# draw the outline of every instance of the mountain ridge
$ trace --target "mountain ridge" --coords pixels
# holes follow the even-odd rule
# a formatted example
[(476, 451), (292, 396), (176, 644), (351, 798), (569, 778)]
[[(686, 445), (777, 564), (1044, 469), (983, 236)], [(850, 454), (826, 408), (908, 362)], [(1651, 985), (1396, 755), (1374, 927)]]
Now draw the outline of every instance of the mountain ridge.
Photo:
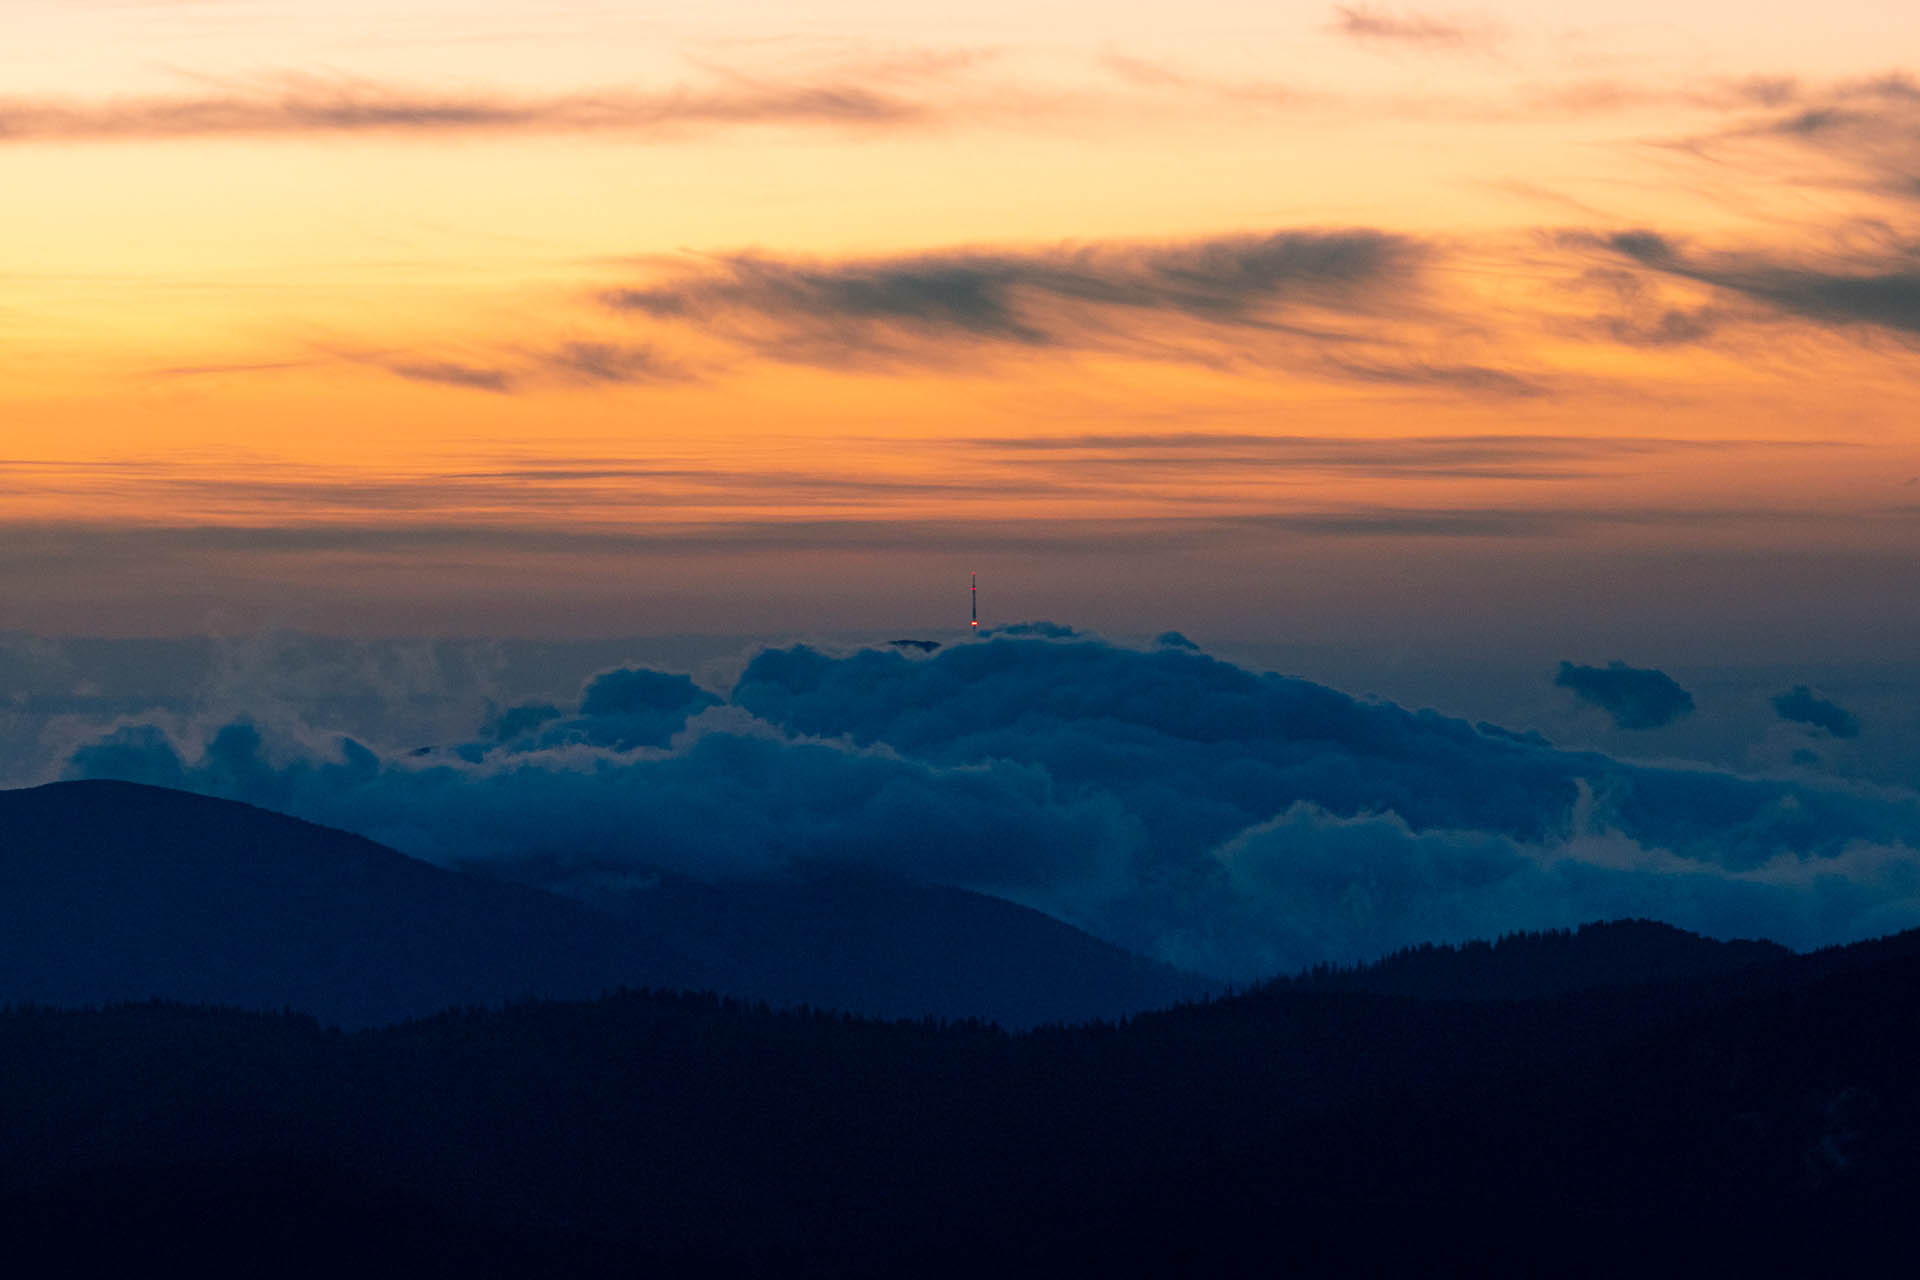
[(526, 997), (589, 998), (619, 987), (710, 989), (757, 1000), (841, 1007), (877, 1016), (977, 1017), (1018, 1026), (1116, 1016), (1206, 994), (1215, 984), (1154, 964), (1024, 907), (960, 890), (836, 878), (786, 888), (668, 884), (652, 901), (587, 903), (531, 885), (427, 864), (362, 837), (243, 803), (135, 783), (86, 779), (0, 793), (0, 1001), (84, 1005), (153, 997), (262, 1009), (293, 1008), (345, 1026), (376, 1025), (465, 1005), (491, 1005)]

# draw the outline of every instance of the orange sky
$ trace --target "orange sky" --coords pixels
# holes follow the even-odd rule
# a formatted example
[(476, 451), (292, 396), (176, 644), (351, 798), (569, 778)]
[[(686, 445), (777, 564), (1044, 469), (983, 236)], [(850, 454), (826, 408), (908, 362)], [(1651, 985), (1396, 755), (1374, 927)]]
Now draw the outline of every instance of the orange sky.
[(1658, 4), (1402, 7), (1232, 3), (1150, 4), (707, 4), (693, 17), (637, 5), (276, 0), (11, 0), (0, 65), (0, 630), (180, 632), (226, 618), (320, 630), (545, 634), (939, 626), (969, 569), (997, 585), (996, 608), (1124, 630), (1317, 631), (1434, 625), (1465, 646), (1506, 627), (1575, 634), (1719, 633), (1687, 612), (1711, 606), (1733, 648), (1772, 630), (1785, 648), (1831, 654), (1914, 613), (1910, 556), (1920, 498), (1914, 343), (1920, 332), (1920, 82), (1897, 55), (1920, 46), (1920, 12), (1908, 4)]

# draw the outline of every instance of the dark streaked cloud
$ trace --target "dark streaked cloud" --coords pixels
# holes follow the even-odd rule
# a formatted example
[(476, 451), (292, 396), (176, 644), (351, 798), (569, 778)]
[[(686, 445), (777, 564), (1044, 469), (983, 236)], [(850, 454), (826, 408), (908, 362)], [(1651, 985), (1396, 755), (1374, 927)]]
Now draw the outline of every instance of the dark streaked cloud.
[(94, 101), (40, 98), (0, 99), (0, 142), (57, 141), (68, 142), (339, 134), (554, 133), (612, 132), (646, 134), (731, 125), (783, 125), (825, 127), (874, 127), (917, 123), (931, 114), (925, 106), (856, 84), (791, 85), (759, 84), (736, 79), (721, 86), (645, 92), (622, 90), (533, 98), (484, 93), (465, 95), (438, 94), (358, 81), (331, 82), (295, 76), (270, 87), (207, 94)]
[(284, 372), (314, 367), (319, 362), (311, 360), (278, 360), (274, 361), (242, 362), (164, 367), (149, 371), (148, 376), (164, 378), (182, 378), (224, 376), (240, 374)]
[(1139, 246), (1108, 244), (1003, 252), (961, 250), (842, 262), (816, 262), (747, 254), (721, 258), (710, 270), (655, 286), (614, 291), (606, 299), (614, 307), (665, 318), (706, 318), (737, 312), (842, 325), (894, 325), (936, 336), (974, 337), (1032, 345), (1058, 345), (1071, 339), (1039, 312), (1041, 303), (1168, 312), (1210, 321), (1259, 327), (1270, 309), (1291, 301), (1348, 300), (1365, 290), (1396, 281), (1407, 285), (1426, 251), (1410, 238), (1367, 229), (1229, 236), (1183, 243)]
[[(1873, 256), (1855, 253), (1838, 262), (1798, 261), (1765, 253), (1698, 251), (1681, 241), (1651, 230), (1638, 229), (1607, 234), (1575, 233), (1561, 238), (1566, 245), (1596, 248), (1633, 262), (1646, 270), (1709, 285), (1787, 315), (1827, 327), (1870, 326), (1902, 335), (1920, 335), (1920, 245), (1890, 244)], [(1678, 325), (1683, 330), (1693, 322), (1683, 316)]]
[(1777, 714), (1783, 719), (1822, 729), (1837, 738), (1854, 738), (1860, 734), (1859, 721), (1852, 713), (1832, 702), (1814, 695), (1807, 686), (1797, 685), (1790, 690), (1772, 697), (1771, 702)]
[(593, 387), (636, 386), (688, 381), (696, 376), (685, 364), (646, 345), (575, 339), (546, 349), (501, 351), (496, 359), (483, 364), (454, 360), (340, 353), (349, 362), (373, 364), (407, 380), (503, 394), (559, 383)]
[(1635, 668), (1616, 660), (1604, 668), (1578, 665), (1563, 660), (1553, 684), (1571, 691), (1576, 697), (1607, 712), (1622, 729), (1658, 729), (1692, 712), (1695, 706), (1691, 695), (1662, 670)]
[(1415, 362), (1397, 364), (1369, 363), (1335, 359), (1329, 365), (1341, 375), (1361, 382), (1412, 387), (1430, 387), (1462, 391), (1478, 395), (1526, 398), (1547, 395), (1550, 389), (1544, 381), (1507, 370), (1479, 365), (1456, 365)]
[(389, 371), (406, 380), (498, 393), (507, 393), (513, 389), (513, 376), (504, 369), (473, 366), (451, 362), (402, 362), (385, 365)]
[(562, 344), (539, 357), (541, 365), (562, 377), (589, 384), (633, 384), (683, 380), (689, 376), (684, 366), (649, 347), (592, 341), (575, 341)]
[(1687, 308), (1669, 307), (1644, 315), (1616, 315), (1601, 317), (1594, 326), (1605, 336), (1624, 345), (1655, 348), (1689, 345), (1706, 342), (1722, 329), (1726, 321), (1725, 311), (1710, 307)]
[(1866, 324), (1920, 336), (1920, 258), (1911, 258), (1904, 266), (1886, 270), (1835, 271), (1762, 263), (1732, 270), (1698, 271), (1696, 277), (1742, 293), (1802, 317), (1826, 325)]
[[(1660, 287), (1661, 280), (1631, 266), (1592, 266), (1581, 272), (1573, 286), (1578, 293), (1591, 291), (1611, 296), (1610, 310), (1582, 321), (1567, 322), (1555, 327), (1586, 338), (1598, 338), (1637, 348), (1667, 348), (1707, 343), (1741, 320), (1752, 320), (1754, 308), (1707, 305), (1676, 301)], [(1581, 235), (1559, 237), (1561, 248), (1586, 249)]]
[[(979, 357), (981, 351), (1106, 351), (1219, 365), (1285, 363), (1329, 377), (1512, 395), (1528, 383), (1522, 375), (1474, 366), (1429, 362), (1401, 349), (1384, 331), (1385, 321), (1420, 314), (1431, 246), (1410, 237), (1362, 227), (1232, 235), (1169, 243), (1105, 242), (1014, 250), (961, 249), (852, 260), (813, 260), (749, 253), (721, 257), (646, 285), (608, 291), (603, 297), (609, 308), (661, 324), (687, 326), (770, 359), (835, 367), (944, 366)], [(1346, 352), (1334, 362), (1313, 353)]]

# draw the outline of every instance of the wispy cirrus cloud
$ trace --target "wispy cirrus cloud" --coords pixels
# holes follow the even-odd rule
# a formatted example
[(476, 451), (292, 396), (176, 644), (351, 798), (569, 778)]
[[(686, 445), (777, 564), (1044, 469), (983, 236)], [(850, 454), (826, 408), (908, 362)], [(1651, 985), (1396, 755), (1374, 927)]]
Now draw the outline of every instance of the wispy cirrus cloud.
[[(572, 340), (541, 348), (504, 348), (482, 364), (469, 359), (437, 359), (414, 355), (338, 353), (337, 357), (355, 363), (372, 365), (409, 381), (498, 394), (514, 394), (531, 388), (564, 385), (591, 387), (634, 386), (686, 381), (695, 376), (686, 365), (648, 345), (588, 340)], [(250, 371), (255, 368), (301, 367), (292, 363), (284, 366), (237, 366), (236, 371)]]
[(1478, 396), (1507, 397), (1535, 397), (1550, 394), (1550, 387), (1543, 379), (1488, 365), (1456, 363), (1436, 363), (1419, 359), (1391, 363), (1334, 359), (1326, 366), (1329, 370), (1358, 382), (1400, 387), (1450, 390)]
[(435, 135), (455, 133), (622, 133), (647, 136), (718, 127), (763, 125), (826, 128), (881, 128), (925, 122), (932, 109), (907, 97), (856, 83), (764, 83), (733, 79), (715, 85), (654, 90), (613, 89), (533, 98), (492, 92), (442, 93), (362, 81), (331, 81), (295, 75), (264, 86), (188, 94), (95, 100), (64, 98), (0, 98), (0, 142), (102, 142), (262, 136), (351, 135)]
[[(400, 474), (254, 463), (241, 476), (212, 459), (81, 461), (0, 459), (0, 492), (21, 485), (84, 504), (103, 498), (261, 530), (318, 522), (333, 530), (402, 517), (423, 522), (414, 533), (390, 531), (396, 548), (411, 544), (429, 526), (501, 520), (530, 537), (530, 524), (560, 520), (578, 537), (668, 538), (699, 533), (668, 518), (761, 522), (772, 507), (803, 514), (831, 510), (858, 527), (898, 531), (900, 514), (936, 505), (952, 513), (1019, 499), (1110, 499), (1138, 513), (1100, 526), (1104, 538), (1124, 537), (1123, 528), (1146, 527), (1149, 537), (1182, 540), (1277, 530), (1337, 534), (1399, 529), (1428, 535), (1564, 531), (1619, 522), (1686, 524), (1700, 518), (1683, 512), (1586, 511), (1562, 505), (1547, 513), (1525, 503), (1420, 509), (1332, 503), (1316, 487), (1331, 477), (1534, 483), (1631, 474), (1641, 464), (1706, 452), (1762, 457), (1859, 447), (1822, 441), (1705, 441), (1671, 438), (1525, 435), (1346, 437), (1228, 432), (943, 437), (916, 442), (850, 440), (851, 463), (747, 467), (694, 453), (683, 457), (521, 457), (480, 466), (443, 466)], [(1086, 525), (1078, 519), (1039, 521), (1070, 542)], [(1173, 494), (1186, 518), (1166, 520)], [(943, 460), (937, 472), (922, 466), (928, 457)]]
[(1796, 185), (1845, 189), (1890, 203), (1890, 208), (1909, 214), (1920, 197), (1920, 83), (1904, 71), (1881, 75), (1810, 84), (1782, 80), (1777, 91), (1731, 104), (1744, 109), (1722, 128), (1677, 139), (1667, 145), (1726, 165), (1745, 166), (1757, 177), (1784, 178)]
[(1221, 468), (1244, 474), (1249, 469), (1357, 474), (1370, 476), (1478, 479), (1554, 479), (1583, 478), (1663, 455), (1706, 452), (1827, 450), (1858, 447), (1835, 441), (1704, 440), (1678, 437), (1504, 434), (1359, 437), (1225, 432), (1098, 433), (1040, 436), (992, 436), (940, 442), (1001, 456), (1018, 463), (1056, 465), (1080, 475), (1105, 469), (1198, 470)]
[[(417, 557), (505, 552), (518, 556), (625, 556), (651, 554), (786, 554), (804, 551), (940, 553), (961, 545), (980, 552), (1102, 556), (1239, 549), (1260, 538), (1381, 539), (1515, 541), (1571, 539), (1612, 529), (1790, 528), (1815, 532), (1876, 518), (1904, 530), (1920, 528), (1920, 508), (1820, 512), (1770, 507), (1625, 507), (1615, 504), (1467, 503), (1425, 506), (1335, 501), (1261, 513), (1126, 517), (944, 518), (883, 514), (759, 517), (746, 514), (632, 521), (616, 519), (518, 521), (505, 511), (472, 515), (428, 510), (423, 518), (396, 518), (408, 503), (373, 486), (365, 496), (351, 496), (363, 517), (319, 520), (257, 511), (245, 523), (134, 523), (100, 520), (17, 520), (0, 523), (0, 581), (23, 583), (54, 568), (117, 573), (130, 564), (194, 563), (199, 556), (236, 557), (251, 565), (262, 558), (350, 553), (402, 567)], [(410, 487), (421, 508), (431, 508), (431, 490), (424, 484)], [(512, 490), (503, 484), (492, 491), (505, 498)]]
[(682, 364), (648, 346), (582, 340), (567, 342), (538, 355), (537, 362), (543, 369), (572, 382), (594, 385), (625, 385), (680, 381), (692, 376)]

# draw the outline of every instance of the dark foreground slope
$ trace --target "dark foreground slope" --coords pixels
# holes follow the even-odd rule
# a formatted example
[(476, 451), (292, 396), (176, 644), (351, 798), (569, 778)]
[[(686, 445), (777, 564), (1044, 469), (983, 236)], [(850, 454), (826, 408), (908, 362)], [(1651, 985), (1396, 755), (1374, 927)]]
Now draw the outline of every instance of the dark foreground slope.
[(327, 1022), (358, 1027), (530, 995), (586, 999), (623, 985), (711, 989), (757, 999), (843, 1007), (882, 1016), (976, 1016), (1016, 1026), (1117, 1015), (1200, 995), (1207, 984), (1131, 955), (1038, 913), (980, 895), (829, 875), (815, 883), (729, 888), (668, 881), (615, 914), (532, 887), (434, 867), (361, 838), (238, 803), (129, 783), (86, 781), (0, 793), (0, 1002), (76, 1005), (151, 998), (308, 1012)]
[(1920, 935), (1716, 977), (1529, 1000), (1452, 1001), (1274, 988), (1109, 1025), (1011, 1035), (983, 1025), (869, 1022), (810, 1012), (777, 1013), (700, 997), (629, 993), (588, 1004), (528, 1004), (346, 1035), (297, 1018), (148, 1005), (91, 1013), (18, 1011), (0, 1017), (0, 1227), (12, 1243), (64, 1243), (77, 1266), (100, 1267), (169, 1253), (212, 1274), (352, 1265), (429, 1274), (1273, 1274), (1483, 1270), (1559, 1274), (1670, 1273), (1686, 1266), (1858, 1272), (1876, 1249), (1906, 1241), (1920, 1146)]

